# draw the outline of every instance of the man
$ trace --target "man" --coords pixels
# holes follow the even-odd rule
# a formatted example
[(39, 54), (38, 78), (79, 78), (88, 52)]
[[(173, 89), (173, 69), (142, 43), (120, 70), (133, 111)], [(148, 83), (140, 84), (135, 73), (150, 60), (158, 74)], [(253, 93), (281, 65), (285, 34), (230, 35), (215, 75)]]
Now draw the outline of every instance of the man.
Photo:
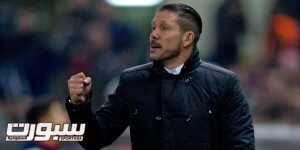
[(92, 79), (83, 73), (74, 74), (68, 81), (69, 91), (70, 96), (66, 104), (71, 121), (76, 123), (83, 122), (87, 124), (87, 127), (84, 139), (80, 144), (87, 149), (99, 149), (110, 144), (130, 125), (131, 141), (133, 150), (254, 150), (254, 134), (251, 117), (248, 105), (241, 90), (235, 74), (222, 68), (207, 63), (200, 60), (196, 44), (200, 36), (202, 29), (202, 22), (198, 13), (190, 6), (183, 4), (166, 4), (157, 11), (152, 22), (152, 30), (150, 36), (150, 47), (149, 56), (153, 62), (127, 69), (121, 73), (119, 84), (116, 90), (96, 113), (92, 113), (89, 102), (92, 83)]

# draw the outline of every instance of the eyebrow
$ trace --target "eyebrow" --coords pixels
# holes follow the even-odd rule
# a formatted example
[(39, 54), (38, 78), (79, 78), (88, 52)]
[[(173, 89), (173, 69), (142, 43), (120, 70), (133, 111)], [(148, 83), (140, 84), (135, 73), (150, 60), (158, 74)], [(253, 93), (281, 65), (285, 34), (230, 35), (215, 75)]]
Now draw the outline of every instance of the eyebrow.
[[(164, 24), (169, 25), (169, 23), (166, 23), (168, 22), (164, 20), (166, 19), (162, 19), (161, 22), (161, 24)], [(155, 22), (155, 20), (152, 20), (151, 23), (152, 26)]]

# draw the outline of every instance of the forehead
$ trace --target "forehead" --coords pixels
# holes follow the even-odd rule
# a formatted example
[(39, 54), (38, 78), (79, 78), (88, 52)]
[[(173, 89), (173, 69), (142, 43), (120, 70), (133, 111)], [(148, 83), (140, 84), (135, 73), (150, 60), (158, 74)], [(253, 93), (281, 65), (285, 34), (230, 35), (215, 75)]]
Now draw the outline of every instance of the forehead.
[(152, 21), (152, 23), (159, 22), (174, 23), (176, 23), (178, 15), (176, 13), (166, 10), (162, 10), (164, 11), (158, 11), (156, 12), (154, 17)]

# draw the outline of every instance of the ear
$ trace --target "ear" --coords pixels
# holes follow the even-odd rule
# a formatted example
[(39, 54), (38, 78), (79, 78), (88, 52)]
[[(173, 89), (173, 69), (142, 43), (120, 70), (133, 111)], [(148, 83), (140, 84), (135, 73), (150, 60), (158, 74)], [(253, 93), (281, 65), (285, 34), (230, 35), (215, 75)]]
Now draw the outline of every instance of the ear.
[(183, 47), (187, 47), (191, 45), (193, 42), (195, 38), (195, 36), (194, 32), (190, 31), (188, 31), (184, 33), (183, 38)]

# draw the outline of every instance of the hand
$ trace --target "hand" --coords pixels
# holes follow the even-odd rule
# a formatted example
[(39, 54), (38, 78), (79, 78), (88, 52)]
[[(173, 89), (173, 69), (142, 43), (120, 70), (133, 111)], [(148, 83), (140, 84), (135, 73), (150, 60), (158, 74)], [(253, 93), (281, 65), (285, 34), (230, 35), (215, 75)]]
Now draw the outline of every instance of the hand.
[(90, 94), (92, 85), (92, 81), (91, 77), (86, 76), (84, 73), (81, 72), (74, 75), (72, 75), (68, 81), (68, 85), (70, 100), (71, 98), (70, 102), (75, 105), (77, 105), (82, 104), (86, 102), (88, 97)]

